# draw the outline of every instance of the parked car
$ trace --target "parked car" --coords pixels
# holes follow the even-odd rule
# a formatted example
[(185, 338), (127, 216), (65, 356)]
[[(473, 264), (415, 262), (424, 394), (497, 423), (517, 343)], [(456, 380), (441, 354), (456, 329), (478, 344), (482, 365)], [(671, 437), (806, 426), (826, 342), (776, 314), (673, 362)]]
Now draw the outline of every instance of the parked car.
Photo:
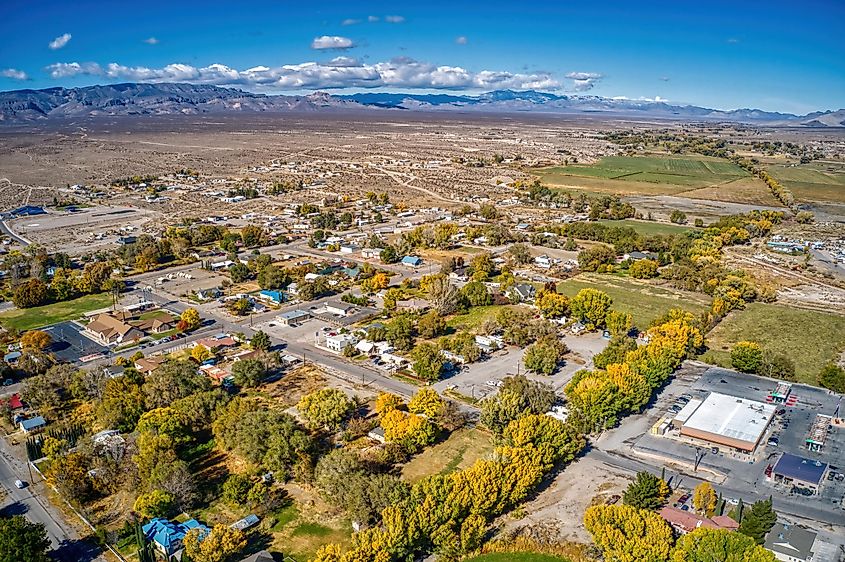
[(779, 439), (776, 437), (770, 437), (767, 443), (770, 446), (775, 447), (779, 446)]
[(25, 488), (27, 486), (26, 482), (23, 481), (19, 479), (17, 479), (16, 481), (15, 479), (15, 484), (16, 488), (21, 489)]
[(13, 379), (9, 378), (8, 378), (4, 380), (2, 384), (4, 386), (9, 386), (13, 384), (14, 383)]

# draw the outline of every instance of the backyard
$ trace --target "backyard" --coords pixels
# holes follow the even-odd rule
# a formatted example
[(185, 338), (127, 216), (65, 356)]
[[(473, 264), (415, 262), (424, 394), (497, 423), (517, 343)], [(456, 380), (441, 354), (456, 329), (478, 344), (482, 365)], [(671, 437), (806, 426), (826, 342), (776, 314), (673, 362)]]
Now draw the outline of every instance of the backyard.
[(415, 482), (427, 476), (435, 474), (447, 474), (456, 470), (462, 470), (472, 465), (475, 461), (488, 455), (492, 450), (492, 438), (490, 434), (478, 428), (472, 429), (461, 429), (454, 432), (444, 441), (426, 449), (411, 460), (402, 468), (402, 477), (411, 482)]

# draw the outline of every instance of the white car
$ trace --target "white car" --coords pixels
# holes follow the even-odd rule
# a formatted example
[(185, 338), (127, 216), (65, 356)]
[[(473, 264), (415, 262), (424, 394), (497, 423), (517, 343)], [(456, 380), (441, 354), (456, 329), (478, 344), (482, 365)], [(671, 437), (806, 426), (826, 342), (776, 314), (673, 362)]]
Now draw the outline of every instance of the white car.
[(26, 487), (26, 483), (19, 479), (15, 481), (15, 484), (16, 488), (21, 489), (25, 488)]

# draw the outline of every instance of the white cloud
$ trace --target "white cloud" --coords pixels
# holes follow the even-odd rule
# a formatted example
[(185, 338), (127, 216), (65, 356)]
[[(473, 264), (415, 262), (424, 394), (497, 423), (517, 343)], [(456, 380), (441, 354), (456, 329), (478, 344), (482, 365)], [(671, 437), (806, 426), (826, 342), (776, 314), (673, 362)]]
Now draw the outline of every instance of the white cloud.
[(11, 68), (8, 68), (0, 70), (0, 76), (3, 77), (21, 81), (26, 80), (29, 78), (26, 72), (17, 69)]
[(350, 18), (346, 18), (348, 19), (344, 19), (341, 23), (341, 25), (345, 26), (354, 25), (361, 23), (361, 19)]
[(72, 35), (68, 33), (64, 33), (64, 34), (56, 38), (49, 43), (48, 47), (52, 50), (57, 50), (63, 48), (72, 39)]
[(159, 40), (155, 37), (150, 37), (148, 38), (143, 40), (144, 43), (151, 45), (155, 45), (159, 43)]
[(371, 23), (373, 23), (378, 22), (380, 18), (378, 16), (374, 16), (370, 15), (372, 16), (368, 16), (367, 21)]
[(572, 90), (580, 92), (587, 91), (593, 88), (597, 82), (603, 78), (603, 74), (592, 72), (570, 72), (564, 76), (573, 81), (572, 86)]
[(337, 49), (342, 50), (351, 48), (355, 46), (353, 41), (347, 37), (337, 36), (321, 36), (316, 38), (312, 41), (311, 48), (316, 50)]
[(54, 79), (80, 75), (96, 75), (111, 79), (147, 82), (183, 82), (241, 86), (280, 90), (311, 89), (370, 88), (386, 87), (416, 89), (478, 90), (521, 89), (555, 90), (561, 88), (561, 84), (551, 74), (539, 72), (531, 73), (516, 73), (486, 70), (475, 72), (456, 66), (436, 65), (403, 57), (373, 64), (365, 63), (351, 57), (339, 56), (326, 63), (309, 62), (271, 67), (260, 65), (241, 71), (222, 64), (217, 64), (201, 67), (177, 63), (158, 68), (132, 67), (111, 63), (104, 68), (95, 63), (57, 63), (46, 67)]
[(405, 20), (404, 16), (393, 15), (389, 15), (384, 18), (386, 22), (391, 23), (403, 23)]
[(459, 45), (466, 45), (468, 42), (468, 38), (465, 36), (459, 36), (455, 38), (455, 43)]

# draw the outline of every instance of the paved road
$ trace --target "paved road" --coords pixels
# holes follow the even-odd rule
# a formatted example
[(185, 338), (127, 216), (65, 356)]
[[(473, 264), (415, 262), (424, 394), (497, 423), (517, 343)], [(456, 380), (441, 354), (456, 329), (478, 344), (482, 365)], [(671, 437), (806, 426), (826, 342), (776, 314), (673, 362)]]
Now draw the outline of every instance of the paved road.
[[(71, 562), (99, 561), (105, 562), (98, 547), (81, 539), (78, 533), (64, 520), (64, 516), (42, 496), (44, 483), (31, 481), (30, 473), (25, 462), (13, 455), (5, 439), (0, 439), (0, 483), (6, 494), (0, 501), (0, 514), (5, 516), (18, 515), (25, 515), (30, 521), (43, 524), (45, 528), (53, 550), (52, 556), (57, 560)], [(17, 479), (28, 482), (28, 487), (19, 490), (14, 484)], [(33, 478), (38, 479), (37, 473), (33, 472)]]
[(19, 244), (24, 247), (30, 245), (30, 242), (17, 234), (9, 227), (5, 221), (0, 221), (0, 231), (8, 236)]

